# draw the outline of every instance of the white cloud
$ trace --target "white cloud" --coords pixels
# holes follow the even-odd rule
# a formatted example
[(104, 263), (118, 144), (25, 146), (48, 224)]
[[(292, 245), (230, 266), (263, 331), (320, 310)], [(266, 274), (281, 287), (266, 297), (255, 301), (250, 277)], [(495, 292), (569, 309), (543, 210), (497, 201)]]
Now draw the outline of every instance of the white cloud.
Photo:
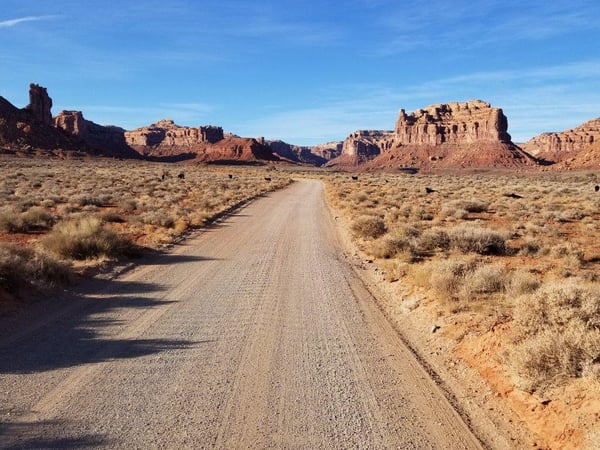
[(17, 25), (21, 23), (28, 22), (48, 20), (59, 18), (61, 16), (51, 15), (45, 15), (43, 16), (30, 16), (8, 20), (0, 21), (0, 28), (9, 28)]

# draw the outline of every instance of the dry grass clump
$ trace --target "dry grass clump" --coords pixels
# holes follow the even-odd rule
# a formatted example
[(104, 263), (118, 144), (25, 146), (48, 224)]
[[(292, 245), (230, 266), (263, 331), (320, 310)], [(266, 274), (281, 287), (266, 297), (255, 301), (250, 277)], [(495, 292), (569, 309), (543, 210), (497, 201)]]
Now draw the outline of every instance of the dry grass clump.
[(469, 213), (483, 213), (488, 211), (489, 205), (485, 202), (479, 199), (474, 198), (470, 200), (460, 200), (453, 202), (452, 206), (458, 209), (466, 211)]
[(72, 219), (56, 224), (51, 231), (40, 240), (41, 247), (62, 258), (80, 260), (103, 257), (133, 256), (138, 253), (137, 248), (130, 240), (107, 228), (98, 217), (82, 217), (77, 219)]
[(450, 243), (450, 247), (458, 250), (464, 253), (477, 253), (483, 255), (505, 255), (507, 252), (507, 242), (508, 236), (506, 232), (483, 228), (468, 225), (466, 226), (457, 226), (449, 229), (448, 234)]
[(432, 252), (438, 250), (444, 251), (450, 249), (450, 237), (448, 232), (445, 228), (439, 227), (432, 227), (424, 230), (418, 237), (417, 246), (421, 252)]
[(351, 228), (354, 235), (356, 237), (375, 239), (381, 236), (387, 232), (386, 226), (383, 220), (377, 217), (371, 216), (361, 216), (353, 222)]
[(11, 244), (0, 243), (0, 288), (10, 292), (15, 292), (27, 287), (41, 288), (58, 284), (63, 284), (68, 283), (71, 279), (72, 273), (69, 265), (59, 261), (42, 252), (36, 251), (32, 249), (19, 247)]
[[(61, 258), (65, 260), (81, 260), (76, 267), (97, 264), (96, 259), (116, 258), (135, 254), (140, 247), (156, 248), (175, 241), (188, 230), (202, 226), (225, 211), (247, 200), (290, 184), (290, 177), (277, 170), (271, 170), (266, 181), (266, 168), (189, 166), (152, 163), (103, 159), (77, 160), (26, 159), (5, 157), (0, 161), (0, 188), (0, 240), (16, 243), (24, 251), (31, 251), (38, 256), (38, 250), (44, 250), (38, 258)], [(185, 171), (185, 179), (179, 179), (175, 174)]]
[(53, 218), (43, 207), (33, 207), (24, 212), (18, 212), (13, 208), (6, 208), (0, 211), (0, 232), (9, 233), (23, 233), (38, 230), (48, 229), (54, 222)]
[[(486, 332), (520, 314), (512, 310), (517, 307), (535, 317), (545, 308), (538, 300), (564, 284), (582, 284), (588, 289), (600, 280), (600, 195), (593, 190), (598, 178), (574, 174), (532, 174), (509, 176), (500, 174), (452, 175), (410, 175), (386, 173), (382, 174), (361, 174), (358, 180), (352, 180), (346, 175), (333, 175), (327, 178), (328, 201), (347, 219), (363, 216), (380, 217), (378, 237), (358, 241), (357, 245), (379, 264), (387, 281), (401, 280), (403, 287), (433, 300), (437, 314), (445, 316), (453, 323), (463, 321), (477, 324), (478, 331)], [(600, 360), (596, 352), (597, 330), (588, 316), (587, 322), (569, 320), (564, 326), (548, 325), (531, 335), (522, 336), (516, 345), (507, 341), (506, 348), (518, 347), (514, 357), (505, 361), (522, 375), (522, 385), (532, 389), (553, 385), (568, 377), (594, 372), (600, 373)], [(564, 319), (570, 314), (564, 306), (553, 306)], [(513, 298), (519, 298), (519, 306), (513, 306)]]
[(527, 298), (522, 297), (517, 300), (514, 313), (517, 344), (510, 356), (515, 372), (515, 378), (520, 387), (529, 391), (542, 390), (550, 386), (564, 382), (567, 378), (580, 377), (587, 373), (594, 374), (600, 373), (600, 284), (587, 284), (580, 280), (573, 279), (564, 281), (547, 283)]
[(371, 254), (377, 258), (381, 258), (388, 259), (396, 256), (403, 252), (409, 251), (413, 248), (408, 237), (401, 232), (396, 232), (395, 234), (387, 235), (373, 242), (371, 246)]
[(432, 288), (438, 292), (440, 296), (455, 300), (461, 298), (468, 278), (472, 275), (480, 263), (479, 260), (472, 258), (455, 258), (440, 261), (436, 264), (430, 267), (431, 274), (430, 277), (430, 284)]
[(430, 274), (429, 285), (438, 292), (439, 296), (448, 300), (463, 301), (470, 301), (475, 300), (483, 295), (487, 295), (505, 292), (510, 282), (510, 274), (502, 264), (489, 264), (477, 257), (467, 256), (441, 260), (430, 264), (428, 269)]
[(539, 280), (534, 276), (530, 273), (522, 270), (518, 270), (511, 275), (510, 283), (507, 286), (507, 291), (509, 295), (513, 298), (520, 295), (526, 294), (530, 294), (534, 292), (539, 288), (541, 284)]

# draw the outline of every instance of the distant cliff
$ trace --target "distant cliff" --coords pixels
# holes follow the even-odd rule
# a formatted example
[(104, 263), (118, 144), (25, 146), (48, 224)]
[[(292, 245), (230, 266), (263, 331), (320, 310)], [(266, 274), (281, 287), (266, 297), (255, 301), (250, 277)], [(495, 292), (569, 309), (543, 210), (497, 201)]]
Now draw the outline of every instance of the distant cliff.
[(457, 102), (433, 105), (408, 114), (402, 108), (393, 131), (380, 131), (364, 130), (351, 133), (344, 142), (341, 156), (329, 162), (328, 166), (343, 166), (392, 167), (397, 166), (420, 167), (511, 167), (535, 164), (535, 160), (512, 143), (508, 130), (508, 121), (502, 110), (480, 100), (461, 103)]
[(600, 118), (596, 118), (585, 123), (573, 129), (567, 130), (560, 132), (549, 132), (543, 133), (529, 140), (523, 147), (527, 151), (532, 154), (549, 162), (556, 162), (560, 163), (569, 161), (569, 165), (574, 168), (579, 167), (595, 167), (600, 166), (600, 160), (598, 160), (598, 149), (600, 146)]

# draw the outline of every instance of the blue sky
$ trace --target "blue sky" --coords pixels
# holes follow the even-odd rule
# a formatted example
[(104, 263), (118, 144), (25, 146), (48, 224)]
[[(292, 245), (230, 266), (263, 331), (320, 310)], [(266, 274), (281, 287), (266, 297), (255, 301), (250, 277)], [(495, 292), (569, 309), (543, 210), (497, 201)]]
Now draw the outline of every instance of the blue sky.
[(215, 124), (240, 135), (279, 138), (300, 145), (343, 139), (355, 129), (392, 129), (400, 108), (411, 111), (431, 104), (479, 98), (505, 110), (513, 140), (520, 143), (541, 132), (563, 130), (600, 116), (600, 2), (596, 0), (515, 1), (511, 0), (416, 0), (278, 1), (204, 0), (78, 1), (2, 0), (0, 15), (0, 94), (19, 107), (26, 106), (30, 81), (47, 87), (54, 102), (53, 114), (63, 109), (82, 110), (86, 118), (102, 124), (113, 124), (132, 129), (168, 117), (183, 125)]

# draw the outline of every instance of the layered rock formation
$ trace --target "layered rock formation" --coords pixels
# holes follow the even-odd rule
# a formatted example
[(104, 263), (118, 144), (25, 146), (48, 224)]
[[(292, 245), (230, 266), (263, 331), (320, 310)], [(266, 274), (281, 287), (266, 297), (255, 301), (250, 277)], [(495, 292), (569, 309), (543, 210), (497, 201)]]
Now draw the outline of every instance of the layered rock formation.
[(481, 142), (512, 144), (510, 136), (507, 131), (508, 125), (507, 119), (500, 108), (494, 108), (488, 103), (478, 100), (474, 100), (463, 103), (455, 102), (430, 106), (407, 115), (402, 108), (395, 126), (395, 140), (402, 145), (414, 144), (419, 145), (466, 144)]
[(343, 147), (343, 141), (333, 141), (322, 144), (316, 145), (311, 147), (311, 152), (316, 155), (328, 161), (341, 155)]
[[(585, 161), (585, 168), (594, 163), (594, 158), (588, 158), (585, 154), (593, 150), (600, 145), (600, 118), (596, 118), (585, 123), (575, 128), (561, 132), (553, 132), (543, 133), (529, 140), (523, 147), (528, 152), (538, 157), (550, 162), (559, 162), (571, 160), (575, 167), (581, 164)], [(600, 165), (600, 160), (595, 162)]]
[(85, 146), (78, 140), (69, 136), (52, 125), (51, 107), (52, 103), (45, 89), (33, 84), (30, 87), (30, 104), (22, 109), (17, 108), (4, 98), (0, 96), (0, 145), (3, 150), (13, 153), (25, 153), (48, 152), (58, 154), (62, 152), (74, 152), (82, 150)]
[(125, 139), (127, 144), (144, 157), (156, 160), (173, 161), (177, 160), (194, 159), (205, 162), (232, 161), (241, 162), (274, 161), (279, 159), (265, 143), (251, 138), (241, 138), (229, 133), (225, 134), (220, 126), (201, 126), (193, 128), (176, 125), (173, 120), (165, 119), (148, 126), (125, 132)]
[(327, 159), (312, 152), (312, 148), (307, 146), (299, 146), (290, 144), (280, 140), (276, 140), (274, 141), (267, 141), (266, 144), (271, 148), (274, 153), (287, 160), (294, 162), (313, 165), (320, 166), (327, 162)]
[(280, 161), (280, 158), (275, 155), (270, 147), (265, 144), (260, 142), (253, 138), (245, 138), (234, 136), (229, 136), (215, 143), (208, 143), (200, 144), (194, 148), (195, 155), (195, 160), (200, 162), (228, 164), (253, 163), (259, 163), (267, 161)]
[(268, 146), (254, 139), (238, 137), (230, 133), (225, 134), (220, 126), (202, 126), (195, 128), (177, 126), (172, 120), (163, 120), (149, 126), (130, 131), (114, 126), (103, 126), (85, 119), (81, 111), (61, 111), (54, 119), (51, 113), (52, 101), (45, 88), (35, 84), (30, 84), (30, 104), (21, 110), (0, 96), (0, 150), (12, 153), (25, 154), (41, 153), (59, 155), (67, 153), (82, 156), (88, 154), (126, 158), (136, 158), (145, 157), (152, 160), (174, 161), (188, 159), (209, 162), (247, 162), (278, 161), (279, 159)]
[(535, 164), (535, 159), (513, 144), (507, 131), (508, 123), (501, 109), (492, 107), (489, 103), (477, 100), (462, 103), (456, 102), (434, 105), (408, 114), (401, 109), (394, 131), (358, 131), (350, 135), (344, 142), (342, 155), (328, 163), (329, 166), (355, 166), (364, 164), (368, 167), (489, 167), (515, 167)]
[(173, 120), (165, 119), (157, 122), (146, 127), (139, 128), (125, 133), (126, 142), (134, 148), (139, 147), (151, 147), (175, 150), (180, 149), (187, 150), (198, 144), (211, 143), (216, 143), (224, 138), (223, 128), (215, 126), (201, 126), (196, 128), (184, 127), (176, 125)]
[(93, 150), (100, 155), (124, 158), (140, 158), (139, 154), (129, 147), (125, 139), (125, 130), (119, 127), (113, 126), (103, 126), (90, 121), (86, 120), (81, 111), (62, 111), (53, 119), (55, 127), (63, 130), (68, 134), (75, 137), (88, 145)]

